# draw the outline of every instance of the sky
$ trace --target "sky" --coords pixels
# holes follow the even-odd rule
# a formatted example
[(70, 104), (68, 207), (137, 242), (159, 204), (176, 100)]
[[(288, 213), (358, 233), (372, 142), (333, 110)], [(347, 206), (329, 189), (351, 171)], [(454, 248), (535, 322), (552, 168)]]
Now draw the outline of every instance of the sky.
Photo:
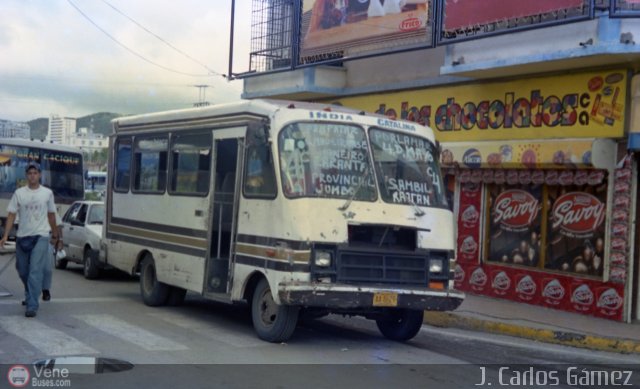
[[(203, 91), (205, 100), (212, 104), (239, 99), (242, 91), (242, 80), (228, 80), (229, 55), (231, 0), (0, 0), (0, 119), (26, 121), (55, 114), (66, 117), (79, 117), (98, 112), (133, 114), (191, 107), (200, 100)], [(250, 0), (236, 0), (236, 12), (234, 42), (234, 74), (248, 71), (250, 36)], [(194, 85), (208, 85), (205, 90)]]

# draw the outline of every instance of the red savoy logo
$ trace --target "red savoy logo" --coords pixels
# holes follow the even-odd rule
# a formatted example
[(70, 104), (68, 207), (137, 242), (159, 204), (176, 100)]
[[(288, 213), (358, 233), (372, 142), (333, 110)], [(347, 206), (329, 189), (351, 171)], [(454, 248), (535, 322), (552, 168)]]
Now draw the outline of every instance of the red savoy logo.
[(573, 293), (571, 298), (571, 302), (574, 303), (574, 307), (578, 310), (588, 310), (589, 306), (593, 304), (594, 300), (594, 296), (591, 290), (588, 285), (584, 284), (576, 288)]
[(587, 193), (575, 192), (570, 192), (558, 198), (555, 203), (552, 210), (553, 218), (553, 228), (560, 228), (566, 232), (577, 233), (593, 232), (601, 225), (604, 220), (605, 214), (605, 205), (595, 197)]
[(622, 297), (618, 294), (616, 290), (612, 288), (610, 288), (603, 292), (600, 296), (597, 303), (597, 308), (602, 308), (608, 310), (615, 310), (619, 309), (622, 305), (623, 301)]
[(504, 271), (499, 271), (494, 277), (492, 283), (492, 287), (494, 290), (494, 292), (500, 295), (504, 295), (507, 292), (511, 285), (511, 280), (508, 276)]
[(510, 228), (521, 228), (530, 226), (538, 213), (539, 207), (539, 202), (534, 196), (527, 192), (522, 190), (509, 190), (500, 194), (495, 201), (495, 205), (493, 210), (494, 222)]
[(464, 281), (465, 277), (465, 273), (463, 269), (460, 265), (456, 265), (454, 272), (454, 281), (457, 283), (461, 283)]
[(484, 272), (482, 268), (478, 268), (472, 272), (469, 282), (475, 290), (482, 290), (486, 284), (487, 282), (487, 276), (485, 272)]
[(561, 301), (565, 294), (565, 289), (557, 279), (553, 279), (545, 285), (542, 294), (546, 302), (553, 305), (558, 305)]
[(534, 280), (530, 275), (526, 275), (519, 281), (516, 287), (516, 291), (521, 299), (526, 300), (531, 300), (534, 296), (536, 292), (537, 288)]

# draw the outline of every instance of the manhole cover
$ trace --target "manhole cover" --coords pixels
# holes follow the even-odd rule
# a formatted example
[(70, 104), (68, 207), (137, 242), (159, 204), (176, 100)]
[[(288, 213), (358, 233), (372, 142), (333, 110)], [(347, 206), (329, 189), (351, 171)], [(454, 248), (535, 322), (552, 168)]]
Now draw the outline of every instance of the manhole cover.
[(47, 359), (34, 362), (34, 368), (48, 370), (52, 371), (65, 369), (70, 374), (92, 374), (115, 373), (130, 370), (135, 366), (127, 361), (109, 358), (81, 357), (59, 357), (61, 358)]

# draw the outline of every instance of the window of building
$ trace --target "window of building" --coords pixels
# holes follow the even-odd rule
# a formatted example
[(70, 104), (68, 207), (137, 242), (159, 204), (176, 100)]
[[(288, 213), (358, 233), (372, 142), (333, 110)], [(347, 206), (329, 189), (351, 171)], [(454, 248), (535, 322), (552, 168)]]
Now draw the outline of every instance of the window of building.
[(168, 140), (167, 136), (153, 136), (155, 137), (136, 138), (134, 145), (134, 161), (133, 178), (134, 176), (133, 190), (137, 192), (156, 193), (162, 193), (166, 190)]
[(206, 195), (209, 190), (211, 161), (211, 152), (212, 138), (210, 133), (204, 133), (200, 134), (195, 134), (173, 135), (171, 143), (171, 160), (172, 165), (171, 169), (170, 192), (173, 194), (197, 194)]
[(490, 261), (597, 277), (601, 277), (603, 273), (604, 257), (606, 198), (607, 186), (603, 171), (594, 171), (584, 183), (563, 185), (559, 184), (495, 184), (487, 185), (487, 198), (489, 214), (487, 218), (485, 257)]

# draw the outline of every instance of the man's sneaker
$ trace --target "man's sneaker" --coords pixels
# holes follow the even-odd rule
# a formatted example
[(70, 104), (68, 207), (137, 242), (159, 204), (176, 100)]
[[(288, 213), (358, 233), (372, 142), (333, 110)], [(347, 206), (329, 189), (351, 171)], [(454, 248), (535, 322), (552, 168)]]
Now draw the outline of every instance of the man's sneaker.
[(42, 297), (43, 301), (49, 301), (51, 299), (51, 295), (49, 290), (44, 289), (42, 292)]
[(29, 310), (25, 312), (25, 317), (32, 318), (36, 316), (36, 311)]

